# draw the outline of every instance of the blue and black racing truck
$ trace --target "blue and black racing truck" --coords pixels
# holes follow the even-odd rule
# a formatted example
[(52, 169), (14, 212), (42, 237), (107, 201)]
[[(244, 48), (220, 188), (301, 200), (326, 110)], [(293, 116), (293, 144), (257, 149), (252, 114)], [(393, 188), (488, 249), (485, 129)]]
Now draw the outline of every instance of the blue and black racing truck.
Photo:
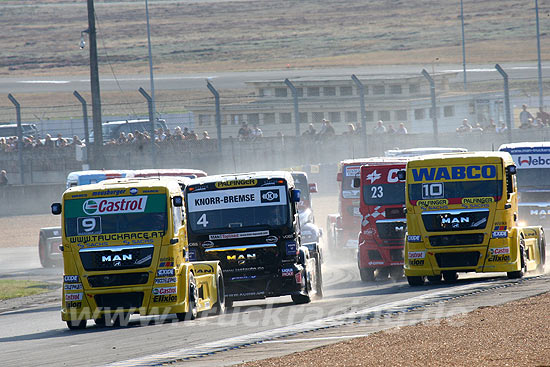
[(224, 280), (227, 306), (231, 306), (234, 301), (257, 299), (290, 295), (295, 304), (310, 302), (312, 297), (322, 295), (321, 266), (319, 250), (315, 247), (302, 245), (298, 210), (297, 205), (300, 200), (300, 190), (296, 189), (292, 175), (288, 172), (271, 171), (263, 172), (211, 176), (191, 179), (186, 187), (186, 200), (188, 219), (189, 260), (218, 260), (224, 270)]

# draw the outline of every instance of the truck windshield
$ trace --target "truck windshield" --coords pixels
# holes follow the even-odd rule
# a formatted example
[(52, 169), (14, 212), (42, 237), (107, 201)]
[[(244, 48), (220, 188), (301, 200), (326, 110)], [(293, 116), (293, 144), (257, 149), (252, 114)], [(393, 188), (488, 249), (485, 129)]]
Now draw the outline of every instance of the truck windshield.
[(64, 205), (65, 231), (67, 237), (74, 236), (98, 234), (121, 233), (131, 232), (166, 231), (167, 221), (166, 196), (162, 194), (145, 195), (66, 200)]
[(310, 200), (310, 195), (308, 182), (306, 176), (302, 174), (296, 174), (292, 174), (296, 188), (300, 190), (301, 201)]
[(476, 197), (492, 197), (499, 201), (502, 194), (502, 180), (480, 180), (478, 181), (452, 181), (428, 183), (423, 183), (409, 184), (409, 200), (414, 201), (426, 199), (456, 199)]
[(360, 166), (344, 166), (342, 173), (342, 197), (346, 199), (358, 199), (360, 196), (360, 188), (354, 186), (354, 179), (359, 177), (360, 171)]
[(536, 168), (532, 169), (517, 169), (517, 181), (518, 191), (542, 190), (546, 190), (550, 191), (550, 182), (548, 179), (550, 176), (550, 168)]
[(290, 209), (288, 202), (286, 186), (270, 186), (266, 187), (254, 187), (195, 192), (188, 193), (187, 200), (189, 217), (188, 221), (192, 231), (198, 233), (224, 230), (229, 231), (239, 230), (243, 228), (264, 227), (272, 228), (287, 225), (290, 215)]
[(405, 182), (399, 182), (397, 183), (384, 184), (370, 185), (363, 185), (363, 199), (365, 204), (370, 205), (388, 205), (405, 204)]

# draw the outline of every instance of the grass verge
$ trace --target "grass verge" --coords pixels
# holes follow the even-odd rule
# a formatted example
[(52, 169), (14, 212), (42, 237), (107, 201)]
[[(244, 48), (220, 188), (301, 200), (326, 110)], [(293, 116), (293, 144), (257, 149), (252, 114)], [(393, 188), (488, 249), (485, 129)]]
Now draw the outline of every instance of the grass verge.
[(43, 282), (24, 280), (0, 279), (0, 300), (5, 300), (15, 298), (22, 297), (39, 294), (47, 292), (51, 290), (50, 284)]

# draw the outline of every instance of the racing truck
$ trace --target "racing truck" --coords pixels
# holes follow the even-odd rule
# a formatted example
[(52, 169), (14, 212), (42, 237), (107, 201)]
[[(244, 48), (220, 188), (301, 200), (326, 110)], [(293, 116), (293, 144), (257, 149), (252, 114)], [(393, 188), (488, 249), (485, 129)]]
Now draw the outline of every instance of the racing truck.
[[(145, 169), (141, 170), (90, 170), (70, 172), (67, 177), (66, 188), (100, 182), (109, 179), (131, 177), (187, 177), (191, 178), (207, 176), (205, 172), (201, 170), (191, 169)], [(58, 247), (61, 245), (61, 228), (57, 226), (55, 227), (45, 227), (40, 229), (38, 249), (40, 262), (43, 268), (48, 268), (58, 266), (62, 266), (62, 254)]]
[(358, 235), (361, 223), (361, 215), (359, 211), (360, 195), (360, 188), (354, 185), (354, 179), (359, 176), (361, 164), (366, 164), (370, 159), (365, 158), (363, 159), (354, 159), (341, 161), (338, 166), (338, 170), (336, 179), (339, 184), (338, 213), (327, 215), (327, 243), (329, 251), (335, 254), (339, 254), (341, 250), (345, 249), (354, 251), (358, 248)]
[(221, 175), (192, 179), (186, 187), (186, 201), (189, 225), (188, 234), (190, 245), (190, 258), (200, 260), (219, 261), (224, 270), (225, 278), (226, 304), (228, 308), (236, 301), (291, 295), (294, 304), (309, 303), (313, 296), (322, 296), (322, 285), (320, 255), (316, 242), (307, 247), (300, 236), (300, 223), (297, 205), (300, 201), (300, 192), (295, 186), (292, 176), (289, 172), (270, 171), (264, 172)]
[(218, 261), (190, 262), (189, 258), (186, 216), (184, 211), (183, 194), (178, 181), (166, 179), (129, 179), (107, 180), (100, 183), (74, 187), (65, 191), (61, 203), (52, 203), (52, 214), (61, 215), (62, 250), (64, 267), (61, 317), (70, 329), (84, 329), (89, 319), (94, 319), (97, 326), (127, 323), (131, 314), (150, 315), (165, 315), (175, 313), (179, 320), (194, 319), (198, 312), (214, 309), (217, 314), (225, 311), (225, 295), (222, 269)]
[(323, 234), (322, 229), (315, 224), (315, 221), (310, 194), (318, 192), (316, 183), (309, 183), (307, 174), (305, 172), (297, 171), (292, 171), (291, 174), (293, 178), (295, 186), (300, 192), (300, 202), (297, 204), (299, 215), (301, 230), (301, 235), (302, 245), (309, 247), (312, 252), (313, 250), (312, 246), (316, 246), (321, 263), (323, 262), (321, 239)]
[(406, 202), (407, 234), (405, 242), (406, 261), (404, 269), (409, 285), (414, 286), (422, 285), (427, 277), (430, 282), (438, 282), (443, 278), (447, 282), (457, 281), (458, 272), (506, 272), (509, 278), (521, 278), (526, 272), (536, 270), (543, 271), (545, 259), (545, 239), (542, 226), (519, 226), (516, 178), (516, 167), (509, 152), (477, 152), (472, 153), (453, 153), (429, 155), (416, 158), (408, 162), (406, 170), (399, 173), (400, 180), (406, 177)]
[(519, 208), (519, 214), (522, 225), (539, 225), (547, 229), (550, 225), (550, 142), (522, 142), (522, 143), (503, 144), (498, 150), (510, 153), (517, 167), (517, 180)]
[(357, 259), (361, 280), (365, 282), (373, 281), (377, 278), (386, 279), (389, 273), (392, 279), (397, 280), (403, 277), (403, 250), (406, 228), (405, 209), (405, 183), (397, 177), (398, 172), (404, 170), (406, 166), (406, 159), (400, 158), (386, 159), (378, 157), (379, 163), (370, 163), (361, 167), (359, 178), (355, 178), (355, 186), (360, 188), (361, 197), (360, 210), (362, 217)]
[(358, 247), (358, 238), (361, 227), (362, 217), (360, 210), (360, 203), (361, 201), (359, 181), (355, 179), (360, 177), (360, 170), (362, 165), (380, 165), (397, 162), (401, 160), (405, 162), (404, 158), (393, 158), (380, 157), (378, 158), (367, 158), (347, 160), (341, 161), (338, 167), (337, 180), (339, 184), (339, 192), (338, 205), (339, 213), (335, 214), (329, 214), (327, 218), (327, 237), (328, 249), (334, 254), (341, 254), (343, 250), (354, 252), (354, 258)]

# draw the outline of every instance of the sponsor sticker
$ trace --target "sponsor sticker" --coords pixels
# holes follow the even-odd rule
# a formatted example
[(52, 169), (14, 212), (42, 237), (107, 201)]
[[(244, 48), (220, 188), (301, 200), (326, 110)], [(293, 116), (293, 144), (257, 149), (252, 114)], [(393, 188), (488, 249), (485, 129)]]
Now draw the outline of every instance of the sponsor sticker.
[(160, 262), (159, 265), (159, 267), (163, 268), (167, 268), (175, 266), (173, 262)]
[(81, 308), (82, 306), (82, 302), (79, 302), (73, 301), (71, 302), (66, 302), (66, 308)]
[(425, 258), (425, 251), (409, 251), (408, 254), (408, 258), (411, 259), (421, 259)]
[(434, 181), (463, 180), (474, 180), (497, 178), (497, 167), (494, 165), (472, 165), (470, 166), (436, 167), (412, 168), (412, 177), (414, 182), (427, 181)]
[(77, 275), (64, 275), (64, 282), (67, 283), (78, 283), (79, 281), (79, 276)]
[(161, 284), (176, 283), (176, 277), (164, 277), (160, 278), (155, 278), (155, 284)]
[(83, 295), (83, 293), (69, 293), (65, 294), (65, 301), (82, 301)]
[(293, 268), (284, 268), (281, 270), (283, 278), (284, 277), (289, 277), (293, 276), (294, 272), (293, 273)]
[(157, 272), (157, 277), (171, 277), (175, 276), (175, 269), (158, 269)]
[(287, 202), (287, 193), (286, 186), (272, 186), (268, 189), (260, 187), (243, 188), (215, 191), (194, 192), (188, 193), (188, 208), (189, 212), (201, 212), (217, 210), (256, 207), (274, 205), (285, 205)]
[(492, 238), (507, 238), (508, 234), (508, 232), (506, 231), (493, 231), (492, 234)]
[(424, 259), (409, 259), (408, 261), (409, 265), (414, 266), (423, 266), (425, 261)]
[(82, 290), (83, 288), (82, 284), (80, 283), (67, 283), (69, 284), (64, 284), (64, 290)]
[(417, 202), (417, 206), (419, 206), (423, 209), (428, 209), (433, 207), (437, 207), (441, 206), (448, 205), (448, 200), (446, 199), (432, 199), (430, 200), (418, 200)]
[(83, 212), (88, 215), (93, 215), (95, 214), (100, 215), (144, 212), (148, 196), (127, 196), (125, 197), (117, 197), (98, 199), (89, 199), (84, 202), (82, 208)]
[(129, 191), (130, 194), (132, 195), (136, 195), (138, 193), (138, 189), (136, 188), (131, 188)]
[(500, 248), (491, 248), (490, 251), (491, 255), (499, 255), (510, 254), (510, 248), (508, 247), (504, 247)]
[(168, 302), (172, 303), (177, 301), (177, 295), (155, 295), (153, 298), (153, 302), (156, 303), (168, 303)]
[(510, 255), (495, 255), (490, 257), (489, 256), (488, 262), (510, 262), (511, 258), (510, 259)]
[(492, 203), (494, 202), (494, 198), (492, 197), (476, 197), (472, 198), (462, 198), (462, 204), (483, 204)]
[(345, 170), (345, 176), (350, 177), (354, 177), (360, 173), (360, 167), (358, 166), (347, 166)]
[(370, 261), (369, 260), (368, 265), (381, 265), (385, 263), (382, 261)]
[(236, 180), (220, 182), (216, 182), (215, 185), (216, 188), (224, 188), (241, 187), (252, 186), (256, 186), (258, 181), (255, 179), (248, 179), (244, 180)]
[(247, 238), (253, 237), (268, 236), (270, 231), (266, 230), (264, 231), (245, 232), (239, 233), (231, 233), (221, 234), (209, 235), (209, 240), (221, 240), (226, 239)]
[(410, 242), (422, 242), (422, 240), (421, 235), (407, 235), (407, 241)]
[(153, 288), (152, 292), (154, 296), (155, 295), (165, 295), (176, 294), (177, 292), (177, 287), (163, 287), (161, 288)]

